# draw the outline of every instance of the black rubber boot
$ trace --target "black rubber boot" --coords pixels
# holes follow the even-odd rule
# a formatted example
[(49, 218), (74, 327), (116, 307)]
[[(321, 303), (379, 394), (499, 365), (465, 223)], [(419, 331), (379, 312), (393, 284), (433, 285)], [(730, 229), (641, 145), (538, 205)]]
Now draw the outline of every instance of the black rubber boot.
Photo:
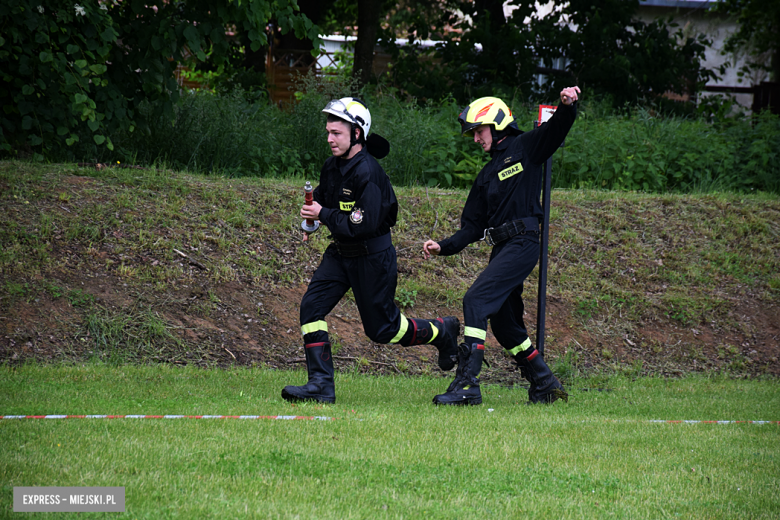
[(457, 351), (457, 360), (458, 364), (454, 379), (447, 388), (446, 393), (452, 392), (456, 388), (460, 381), (468, 364), (468, 360), (470, 355), (470, 348), (464, 343), (460, 345)]
[(458, 337), (460, 330), (460, 324), (458, 319), (454, 317), (447, 317), (443, 318), (438, 318), (434, 323), (440, 331), (437, 337), (430, 343), (438, 348), (438, 365), (442, 370), (447, 371), (451, 370), (455, 366), (458, 356)]
[(433, 404), (458, 405), (477, 405), (482, 403), (482, 397), (477, 376), (480, 372), (484, 357), (484, 345), (475, 343), (470, 346), (462, 343), (459, 348), (459, 364), (455, 379), (450, 385), (446, 393), (438, 395), (433, 399)]
[(328, 403), (335, 403), (335, 396), (334, 369), (330, 343), (325, 342), (305, 345), (305, 351), (308, 374), (308, 381), (306, 385), (300, 386), (286, 386), (282, 391), (282, 397), (289, 401), (312, 400)]
[[(535, 394), (537, 386), (532, 378), (530, 377), (528, 368), (525, 367), (521, 360), (516, 357), (515, 360), (520, 370), (521, 376), (530, 383), (529, 390), (528, 388), (529, 395)], [(530, 404), (530, 402), (526, 404)]]
[(568, 395), (559, 381), (554, 375), (537, 350), (534, 349), (532, 353), (526, 358), (515, 358), (521, 370), (521, 374), (529, 381), (531, 385), (529, 389), (529, 400), (531, 404), (542, 403), (547, 404), (552, 403), (559, 399), (568, 401)]
[[(458, 345), (457, 340), (460, 329), (460, 324), (458, 319), (454, 317), (446, 317), (433, 320), (410, 318), (412, 328), (407, 332), (407, 336), (401, 340), (401, 344), (405, 346), (427, 344), (434, 345), (438, 350), (438, 366), (445, 371), (451, 370), (456, 364), (458, 353)], [(431, 341), (434, 326), (439, 331)]]

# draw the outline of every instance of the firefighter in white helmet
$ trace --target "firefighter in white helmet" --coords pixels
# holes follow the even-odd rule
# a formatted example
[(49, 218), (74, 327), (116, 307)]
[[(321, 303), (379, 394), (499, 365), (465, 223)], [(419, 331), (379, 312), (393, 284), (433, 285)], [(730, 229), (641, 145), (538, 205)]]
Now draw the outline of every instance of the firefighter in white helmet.
[(375, 134), (370, 134), (371, 116), (366, 104), (358, 99), (349, 97), (331, 101), (322, 111), (327, 114), (327, 139), (333, 155), (322, 167), (319, 184), (313, 192), (313, 204), (303, 206), (300, 214), (304, 219), (319, 220), (329, 231), (332, 242), (326, 250), (301, 302), (300, 316), (308, 374), (307, 384), (300, 386), (286, 386), (281, 392), (285, 400), (312, 400), (335, 403), (334, 367), (326, 317), (351, 287), (361, 318), (364, 331), (371, 340), (378, 343), (408, 345), (433, 344), (439, 351), (438, 365), (444, 370), (452, 370), (456, 361), (460, 322), (452, 316), (433, 320), (407, 318), (394, 303), (397, 280), (396, 251), (391, 240), (391, 229), (397, 221), (398, 203), (390, 180), (375, 158), (384, 158), (389, 151), (389, 143)]
[(523, 283), (538, 261), (540, 252), (539, 220), (544, 216), (540, 200), (543, 178), (543, 164), (562, 143), (574, 122), (580, 89), (576, 86), (563, 89), (560, 94), (561, 101), (551, 119), (534, 130), (524, 133), (520, 131), (509, 107), (500, 98), (488, 97), (475, 100), (462, 111), (458, 118), (463, 134), (471, 136), (491, 158), (475, 180), (463, 209), (460, 230), (450, 237), (439, 242), (428, 240), (423, 246), (425, 256), (456, 254), (473, 242), (484, 240), (492, 246), (489, 264), (466, 293), (463, 300), (465, 342), (459, 348), (458, 367), (455, 378), (445, 393), (434, 397), (435, 404), (480, 404), (482, 400), (478, 377), (483, 362), (488, 320), (499, 343), (519, 365), (522, 375), (530, 382), (529, 399), (531, 403), (550, 403), (569, 396), (532, 344), (524, 324)]

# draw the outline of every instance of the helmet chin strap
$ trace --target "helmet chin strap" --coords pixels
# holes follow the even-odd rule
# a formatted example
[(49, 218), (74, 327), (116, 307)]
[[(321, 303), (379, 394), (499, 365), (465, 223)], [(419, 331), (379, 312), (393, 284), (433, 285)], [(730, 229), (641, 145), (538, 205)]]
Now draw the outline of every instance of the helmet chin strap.
[(494, 144), (496, 144), (502, 139), (508, 135), (508, 133), (506, 129), (501, 131), (500, 132), (496, 131), (495, 126), (491, 125), (490, 128), (492, 139)]
[(508, 126), (504, 130), (500, 131), (495, 131), (495, 126), (491, 125), (490, 128), (492, 139), (492, 141), (490, 153), (493, 154), (499, 152), (495, 146), (502, 140), (506, 137), (511, 134), (512, 127)]
[(354, 123), (350, 123), (351, 127), (350, 136), (350, 145), (348, 149), (344, 153), (338, 157), (342, 159), (348, 159), (349, 154), (354, 145), (358, 144), (358, 140), (355, 136), (355, 130), (359, 127)]

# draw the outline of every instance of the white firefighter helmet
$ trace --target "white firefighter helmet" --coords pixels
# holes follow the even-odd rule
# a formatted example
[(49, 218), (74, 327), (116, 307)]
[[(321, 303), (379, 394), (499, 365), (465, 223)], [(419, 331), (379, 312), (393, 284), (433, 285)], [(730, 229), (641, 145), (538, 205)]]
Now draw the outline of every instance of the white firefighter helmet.
[(363, 140), (367, 138), (371, 127), (371, 115), (364, 102), (359, 99), (351, 97), (347, 97), (336, 100), (330, 101), (321, 112), (331, 114), (363, 130), (362, 135)]

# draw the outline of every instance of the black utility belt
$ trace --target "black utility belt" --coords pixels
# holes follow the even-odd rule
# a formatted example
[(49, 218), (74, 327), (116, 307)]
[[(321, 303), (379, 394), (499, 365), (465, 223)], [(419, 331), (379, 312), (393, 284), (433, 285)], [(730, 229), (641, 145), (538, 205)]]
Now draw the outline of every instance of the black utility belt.
[(347, 258), (363, 256), (383, 251), (392, 246), (391, 232), (384, 235), (359, 242), (342, 242), (334, 239), (330, 247), (334, 247), (341, 256)]
[(528, 217), (521, 219), (515, 220), (505, 223), (500, 226), (485, 229), (484, 235), (482, 239), (490, 246), (494, 246), (516, 235), (539, 234), (539, 220), (535, 217)]

